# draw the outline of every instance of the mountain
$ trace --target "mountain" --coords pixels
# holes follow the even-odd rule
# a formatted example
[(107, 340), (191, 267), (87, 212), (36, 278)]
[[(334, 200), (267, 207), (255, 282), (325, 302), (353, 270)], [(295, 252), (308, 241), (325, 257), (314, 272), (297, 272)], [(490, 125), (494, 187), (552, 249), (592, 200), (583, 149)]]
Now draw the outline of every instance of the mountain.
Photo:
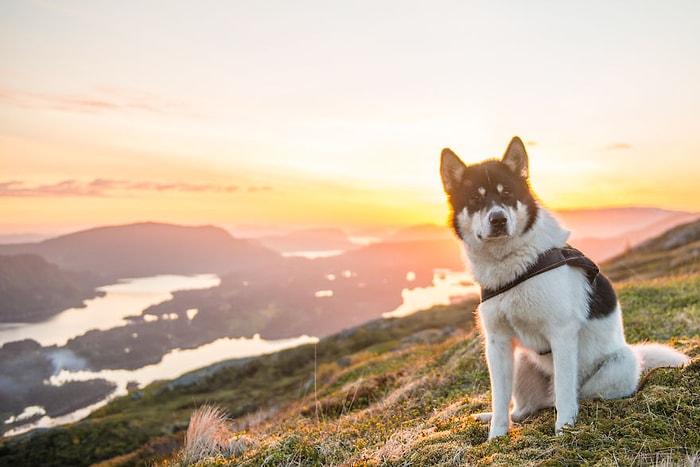
[(68, 308), (81, 307), (85, 300), (101, 295), (94, 289), (98, 284), (89, 274), (64, 271), (54, 264), (49, 263), (40, 256), (28, 254), (9, 256), (0, 256), (0, 322), (34, 322), (44, 320)]
[[(596, 223), (600, 229), (595, 236), (582, 237), (581, 233), (573, 232), (570, 243), (586, 253), (590, 257), (596, 261), (604, 261), (622, 253), (627, 249), (644, 241), (653, 238), (678, 225), (700, 218), (700, 214), (683, 212), (663, 211), (666, 215), (660, 216), (656, 211), (652, 211), (652, 215), (648, 220), (654, 219), (652, 223), (645, 224), (641, 227), (632, 229), (615, 235), (606, 235), (611, 231), (618, 232), (613, 226), (603, 227), (600, 222)], [(589, 233), (591, 229), (585, 228), (582, 233)], [(642, 220), (638, 220), (634, 225), (638, 225)]]
[[(355, 246), (341, 229), (306, 229), (283, 235), (261, 237), (260, 241), (235, 238), (223, 229), (212, 226), (185, 226), (157, 223), (139, 223), (126, 225), (99, 227), (53, 238), (38, 242), (0, 244), (0, 255), (36, 254), (65, 270), (92, 272), (103, 282), (121, 278), (145, 276), (166, 273), (224, 273), (274, 265), (280, 258), (276, 252), (319, 250), (349, 250)], [(650, 208), (614, 208), (589, 210), (559, 211), (556, 214), (572, 232), (572, 242), (582, 248), (589, 256), (599, 260), (607, 258), (674, 225), (696, 219), (698, 214)], [(455, 238), (447, 227), (427, 224), (402, 229), (384, 238), (384, 242), (396, 243), (424, 240), (447, 240)]]
[(90, 271), (106, 282), (122, 278), (147, 276), (169, 273), (173, 274), (220, 273), (265, 266), (273, 263), (280, 258), (276, 253), (251, 241), (236, 239), (223, 229), (212, 226), (193, 227), (156, 223), (140, 223), (127, 225), (101, 227), (70, 234), (35, 243), (0, 245), (0, 255), (27, 253), (39, 255), (63, 269), (75, 271)]
[(611, 259), (600, 266), (612, 280), (619, 281), (633, 279), (645, 279), (669, 275), (696, 274), (700, 272), (700, 220), (677, 226), (661, 235), (646, 241)]
[[(572, 231), (572, 238), (584, 238), (588, 237), (599, 238), (617, 237), (631, 231), (636, 231), (669, 219), (677, 218), (676, 224), (691, 220), (693, 215), (695, 219), (700, 214), (656, 208), (639, 207), (623, 207), (619, 208), (607, 208), (564, 210), (555, 211), (556, 216), (566, 228)], [(689, 216), (684, 221), (682, 216)]]

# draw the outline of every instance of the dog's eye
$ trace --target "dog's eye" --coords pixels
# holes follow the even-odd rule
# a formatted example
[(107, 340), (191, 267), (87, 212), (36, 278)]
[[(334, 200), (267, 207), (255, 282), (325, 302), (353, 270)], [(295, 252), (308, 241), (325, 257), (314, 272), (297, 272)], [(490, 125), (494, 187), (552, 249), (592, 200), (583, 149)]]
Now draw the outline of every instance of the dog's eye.
[(501, 196), (505, 198), (509, 198), (512, 197), (512, 191), (508, 188), (506, 187), (505, 186), (501, 192)]
[(470, 196), (470, 200), (476, 202), (481, 201), (482, 197), (482, 195), (477, 191), (473, 191)]

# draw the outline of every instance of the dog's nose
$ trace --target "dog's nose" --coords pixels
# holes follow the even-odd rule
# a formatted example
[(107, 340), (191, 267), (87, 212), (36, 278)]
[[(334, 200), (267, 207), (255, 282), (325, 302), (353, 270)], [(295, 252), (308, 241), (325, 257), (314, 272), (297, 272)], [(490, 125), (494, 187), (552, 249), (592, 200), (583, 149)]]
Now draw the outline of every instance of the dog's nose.
[(495, 211), (490, 213), (489, 218), (490, 225), (494, 228), (498, 229), (502, 229), (506, 226), (507, 220), (505, 213), (501, 211)]

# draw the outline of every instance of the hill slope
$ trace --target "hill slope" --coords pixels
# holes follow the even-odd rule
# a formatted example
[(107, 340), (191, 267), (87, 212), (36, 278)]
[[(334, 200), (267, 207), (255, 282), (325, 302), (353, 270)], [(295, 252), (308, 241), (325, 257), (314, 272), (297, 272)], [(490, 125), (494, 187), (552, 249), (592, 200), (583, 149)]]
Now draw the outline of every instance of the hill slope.
[(218, 459), (209, 459), (200, 465), (336, 465), (340, 464), (393, 465), (565, 463), (598, 462), (613, 458), (620, 464), (646, 463), (658, 460), (678, 462), (696, 454), (700, 441), (700, 309), (696, 300), (700, 293), (700, 276), (624, 285), (620, 290), (630, 342), (648, 339), (668, 342), (692, 356), (695, 362), (687, 369), (657, 370), (647, 378), (642, 390), (629, 399), (582, 402), (579, 422), (562, 436), (554, 436), (554, 411), (545, 411), (518, 424), (509, 436), (486, 444), (487, 428), (471, 419), (470, 414), (488, 409), (489, 382), (480, 339), (470, 318), (474, 303), (438, 308), (400, 319), (378, 320), (325, 339), (318, 343), (263, 357), (222, 363), (169, 382), (157, 383), (111, 403), (77, 424), (0, 441), (0, 463), (11, 465), (86, 465), (111, 458), (110, 465), (139, 465), (159, 459), (168, 466), (181, 460), (173, 454), (181, 445), (191, 410), (208, 403), (223, 407), (231, 417), (218, 433)]
[[(223, 424), (203, 422), (213, 433), (190, 433), (196, 440), (165, 464), (200, 461), (205, 465), (368, 465), (510, 465), (536, 464), (567, 465), (604, 462), (615, 458), (618, 465), (643, 464), (658, 462), (681, 463), (697, 457), (700, 439), (697, 429), (700, 423), (700, 311), (695, 300), (700, 290), (700, 277), (682, 281), (670, 280), (624, 287), (621, 292), (632, 337), (667, 341), (677, 335), (675, 346), (696, 358), (688, 368), (652, 371), (637, 394), (629, 398), (610, 401), (582, 401), (578, 423), (561, 437), (554, 434), (554, 410), (546, 410), (516, 425), (507, 437), (486, 443), (487, 427), (473, 420), (471, 414), (488, 410), (489, 375), (483, 360), (481, 340), (471, 325), (460, 327), (454, 335), (438, 327), (418, 332), (408, 338), (375, 344), (335, 361), (320, 360), (313, 375), (307, 361), (306, 385), (303, 378), (288, 389), (299, 393), (291, 403), (242, 417), (225, 402), (221, 404), (235, 417)], [(672, 319), (661, 323), (653, 318), (653, 309), (662, 309), (664, 314), (682, 318), (684, 325)], [(689, 308), (668, 305), (664, 297), (674, 294), (679, 303), (696, 303)], [(259, 376), (227, 379), (245, 387)], [(649, 300), (638, 301), (650, 288), (656, 292)]]
[(671, 274), (695, 274), (700, 273), (700, 220), (677, 226), (659, 236), (647, 241), (604, 263), (601, 267), (610, 278), (615, 281), (634, 279), (645, 279), (664, 276)]
[(31, 322), (44, 320), (59, 312), (69, 308), (82, 306), (84, 300), (98, 296), (99, 292), (95, 290), (96, 282), (87, 275), (64, 271), (36, 255), (24, 254), (26, 255), (0, 256), (0, 322)]

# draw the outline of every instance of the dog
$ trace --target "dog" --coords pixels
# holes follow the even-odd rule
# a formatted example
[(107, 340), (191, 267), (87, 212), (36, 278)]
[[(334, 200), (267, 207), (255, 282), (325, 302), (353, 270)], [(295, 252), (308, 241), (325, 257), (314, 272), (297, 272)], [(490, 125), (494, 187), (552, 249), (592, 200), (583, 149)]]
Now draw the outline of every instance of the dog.
[(665, 345), (654, 343), (628, 345), (625, 339), (620, 306), (612, 285), (592, 261), (566, 243), (569, 234), (537, 199), (530, 187), (528, 155), (521, 139), (516, 136), (511, 141), (502, 158), (467, 165), (448, 148), (442, 150), (440, 170), (443, 185), (450, 207), (452, 228), (462, 242), (475, 279), (482, 287), (482, 300), (476, 312), (484, 340), (491, 387), (492, 412), (475, 415), (476, 419), (490, 424), (488, 439), (506, 435), (512, 421), (517, 422), (542, 409), (552, 407), (556, 409), (555, 433), (561, 434), (563, 429), (574, 424), (578, 413), (578, 400), (593, 398), (612, 399), (626, 397), (634, 393), (643, 372), (658, 367), (680, 367), (689, 363), (689, 357)]

